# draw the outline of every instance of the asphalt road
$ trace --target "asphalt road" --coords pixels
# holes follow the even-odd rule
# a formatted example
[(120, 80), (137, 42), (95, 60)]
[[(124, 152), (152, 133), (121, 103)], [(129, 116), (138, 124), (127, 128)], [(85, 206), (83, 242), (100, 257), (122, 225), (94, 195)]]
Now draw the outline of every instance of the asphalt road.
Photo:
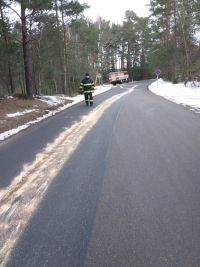
[[(55, 267), (137, 267), (145, 266), (160, 267), (200, 267), (200, 117), (182, 107), (153, 94), (147, 90), (148, 81), (132, 84), (127, 84), (116, 88), (95, 98), (95, 106), (88, 109), (82, 103), (24, 132), (0, 145), (0, 166), (1, 172), (0, 187), (4, 191), (12, 185), (14, 177), (20, 173), (24, 162), (31, 162), (47, 143), (51, 143), (66, 128), (70, 128), (80, 120), (84, 121), (87, 116), (92, 116), (88, 123), (92, 123), (96, 119), (93, 113), (102, 115), (81, 138), (47, 188), (41, 200), (23, 225), (20, 235), (10, 248), (8, 260), (4, 266), (15, 267), (38, 267), (42, 266)], [(87, 125), (75, 133), (78, 139)], [(103, 109), (104, 103), (112, 98), (106, 109)], [(44, 175), (48, 180), (48, 172)]]

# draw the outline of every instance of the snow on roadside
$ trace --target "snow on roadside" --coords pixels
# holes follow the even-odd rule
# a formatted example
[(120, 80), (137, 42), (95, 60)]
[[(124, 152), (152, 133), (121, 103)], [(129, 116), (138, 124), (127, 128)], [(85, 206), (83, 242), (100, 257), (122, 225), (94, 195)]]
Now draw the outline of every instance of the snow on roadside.
[(63, 96), (41, 96), (40, 95), (39, 100), (44, 102), (48, 104), (48, 106), (53, 107), (51, 106), (55, 106), (59, 104), (62, 104), (64, 99), (68, 99), (67, 97)]
[(188, 84), (186, 87), (183, 82), (178, 84), (173, 84), (170, 82), (163, 81), (163, 79), (157, 79), (159, 80), (154, 82), (149, 86), (149, 90), (156, 94), (161, 96), (165, 98), (178, 104), (181, 104), (186, 106), (190, 106), (191, 108), (200, 109), (200, 87), (196, 86), (192, 86), (192, 84)]
[[(149, 90), (156, 94), (161, 96), (169, 100), (179, 104), (191, 106), (190, 108), (199, 109), (197, 112), (200, 112), (200, 91), (200, 87), (195, 87), (190, 84), (186, 86), (182, 83), (178, 84), (173, 84), (169, 82), (164, 81), (160, 79), (154, 82), (149, 86)], [(56, 114), (56, 113), (61, 111), (83, 101), (85, 96), (81, 95), (78, 95), (74, 97), (56, 96), (41, 96), (40, 100), (47, 102), (49, 106), (54, 106), (63, 103), (63, 99), (71, 100), (72, 102), (60, 107), (59, 108), (44, 115), (36, 119), (14, 129), (4, 132), (0, 134), (0, 142), (11, 136), (29, 127), (29, 126), (47, 118)], [(110, 85), (104, 85), (100, 86), (97, 86), (94, 92), (94, 96), (105, 92), (111, 89), (113, 87)], [(24, 110), (23, 112), (19, 112), (11, 114), (7, 114), (7, 116), (19, 116), (25, 114), (25, 113), (35, 111), (33, 110)]]
[(38, 110), (36, 109), (28, 109), (30, 110), (25, 110), (21, 112), (11, 113), (7, 114), (7, 117), (15, 117), (22, 116), (22, 115), (36, 111)]
[[(51, 111), (47, 114), (43, 115), (43, 116), (36, 119), (14, 129), (6, 131), (7, 132), (0, 133), (0, 141), (2, 141), (13, 135), (14, 135), (23, 130), (27, 128), (31, 125), (43, 120), (54, 115), (59, 112), (72, 106), (85, 100), (83, 95), (78, 95), (74, 97), (56, 96), (41, 96), (40, 100), (45, 101), (50, 106), (54, 106), (63, 103), (63, 99), (71, 100), (72, 102), (60, 107), (57, 109), (53, 111)], [(100, 86), (95, 86), (94, 96), (105, 92), (111, 89), (113, 87), (110, 85), (104, 85)], [(12, 117), (16, 116), (20, 116), (26, 113), (27, 113), (27, 110), (26, 110), (22, 112), (17, 112), (12, 114), (8, 114), (6, 115)], [(34, 110), (30, 110), (32, 111), (28, 111), (31, 112)]]

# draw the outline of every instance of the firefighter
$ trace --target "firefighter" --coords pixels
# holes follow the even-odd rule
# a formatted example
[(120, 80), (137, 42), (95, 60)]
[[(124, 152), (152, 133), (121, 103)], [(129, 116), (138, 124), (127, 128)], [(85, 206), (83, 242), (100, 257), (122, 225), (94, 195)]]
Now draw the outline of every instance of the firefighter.
[(85, 100), (87, 107), (88, 105), (92, 106), (93, 104), (93, 96), (92, 94), (94, 90), (94, 85), (95, 87), (93, 80), (91, 79), (89, 74), (87, 73), (86, 72), (85, 77), (80, 84), (80, 90), (83, 94), (84, 93)]

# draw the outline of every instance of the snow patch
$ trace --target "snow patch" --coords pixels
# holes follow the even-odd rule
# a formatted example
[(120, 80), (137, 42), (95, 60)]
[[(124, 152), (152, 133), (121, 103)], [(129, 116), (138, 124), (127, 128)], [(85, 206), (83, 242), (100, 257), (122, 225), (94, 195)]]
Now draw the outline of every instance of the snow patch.
[(21, 112), (19, 112), (7, 114), (7, 117), (16, 117), (21, 116), (25, 114), (37, 111), (37, 109), (28, 109), (30, 110), (25, 110)]
[(173, 84), (171, 82), (167, 82), (162, 79), (158, 79), (158, 80), (154, 82), (149, 86), (149, 90), (156, 94), (161, 96), (165, 98), (178, 104), (180, 104), (194, 108), (200, 108), (200, 88), (199, 86), (195, 86), (190, 83), (191, 84), (188, 83), (186, 87), (184, 84), (185, 83)]

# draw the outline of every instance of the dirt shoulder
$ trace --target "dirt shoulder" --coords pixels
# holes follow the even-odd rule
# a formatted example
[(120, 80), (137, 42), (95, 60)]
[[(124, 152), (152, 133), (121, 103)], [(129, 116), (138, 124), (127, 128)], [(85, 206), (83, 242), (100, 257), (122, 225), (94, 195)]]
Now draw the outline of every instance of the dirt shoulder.
[[(65, 99), (62, 103), (52, 106), (48, 105), (48, 103), (41, 100), (37, 98), (29, 99), (23, 99), (18, 97), (15, 97), (11, 98), (4, 98), (0, 99), (0, 133), (2, 133), (9, 130), (17, 128), (17, 127), (25, 124), (38, 118), (43, 116), (43, 115), (47, 114), (51, 111), (55, 110), (64, 105), (70, 102), (70, 101)], [(15, 113), (20, 112), (24, 112), (25, 110), (25, 113), (15, 117)]]

